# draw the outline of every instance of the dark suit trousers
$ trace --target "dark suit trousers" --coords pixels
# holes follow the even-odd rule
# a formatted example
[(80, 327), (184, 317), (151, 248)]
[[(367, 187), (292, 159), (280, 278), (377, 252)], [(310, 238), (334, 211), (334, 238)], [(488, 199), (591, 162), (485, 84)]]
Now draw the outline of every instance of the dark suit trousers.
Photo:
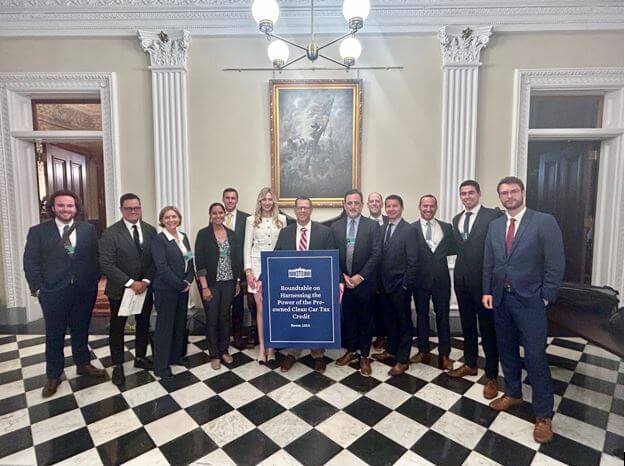
[[(244, 316), (244, 294), (242, 290), (232, 301), (232, 328), (234, 336), (242, 335), (242, 331)], [(252, 317), (252, 322), (255, 322), (255, 311), (250, 306), (250, 314)]]
[(411, 298), (411, 293), (399, 286), (395, 291), (388, 293), (384, 293), (382, 297), (386, 314), (386, 327), (388, 336), (387, 345), (387, 351), (392, 354), (396, 355), (396, 362), (408, 365), (412, 339)]
[(203, 301), (203, 305), (206, 317), (206, 331), (208, 346), (208, 350), (210, 358), (219, 358), (224, 354), (228, 354), (230, 321), (230, 307), (233, 301), (235, 289), (235, 280), (229, 280), (227, 281), (219, 281), (214, 285), (210, 287), (212, 298), (209, 302)]
[(354, 289), (345, 288), (342, 303), (343, 326), (344, 342), (343, 346), (350, 352), (354, 352), (359, 351), (361, 356), (368, 357), (371, 345), (371, 335), (373, 316), (373, 310), (371, 304), (371, 298), (374, 293), (373, 287), (365, 281)]
[(64, 341), (66, 329), (70, 329), (73, 362), (78, 366), (89, 363), (91, 358), (88, 346), (88, 337), (90, 321), (97, 294), (97, 289), (86, 292), (82, 291), (75, 285), (70, 285), (60, 290), (52, 292), (41, 292), (39, 298), (44, 317), (46, 333), (46, 374), (49, 379), (58, 378), (64, 370)]
[[(113, 365), (121, 365), (124, 361), (124, 333), (127, 317), (117, 315), (121, 304), (121, 300), (113, 299), (109, 299), (111, 313), (110, 317), (109, 340), (109, 344), (112, 362)], [(146, 292), (147, 294), (141, 313), (135, 316), (136, 325), (135, 354), (138, 357), (145, 357), (147, 351), (149, 328), (149, 321), (151, 312), (153, 305), (153, 298), (152, 291), (149, 287)]]
[(496, 379), (498, 372), (498, 354), (495, 327), (493, 316), (493, 311), (485, 309), (481, 302), (481, 295), (473, 291), (460, 288), (456, 286), (455, 291), (458, 304), (464, 341), (464, 359), (466, 365), (473, 368), (477, 367), (478, 351), (478, 323), (485, 357), (485, 370), (487, 378)]
[(154, 336), (154, 373), (159, 376), (166, 374), (170, 364), (179, 361), (186, 352), (186, 334), (187, 312), (189, 293), (185, 293), (167, 290), (155, 290), (154, 295), (155, 305), (157, 312), (156, 326)]
[(521, 298), (513, 292), (504, 292), (501, 303), (494, 311), (498, 348), (504, 374), (505, 394), (512, 397), (522, 398), (522, 366), (519, 351), (519, 344), (524, 346), (524, 362), (532, 388), (532, 404), (535, 417), (551, 417), (553, 413), (553, 407), (554, 389), (545, 349), (547, 340), (547, 320), (545, 307), (541, 297), (531, 298)]
[(381, 293), (377, 291), (372, 294), (371, 299), (371, 303), (373, 315), (373, 335), (376, 337), (385, 337), (387, 334), (385, 326), (385, 311), (383, 305), (383, 301), (381, 297)]
[(417, 325), (418, 347), (420, 352), (430, 352), (429, 339), (430, 334), (429, 321), (429, 308), (430, 298), (432, 300), (436, 318), (436, 322), (438, 341), (438, 352), (440, 356), (449, 356), (451, 347), (450, 338), (449, 310), (450, 292), (450, 288), (437, 288), (430, 290), (417, 289), (414, 293), (417, 315)]

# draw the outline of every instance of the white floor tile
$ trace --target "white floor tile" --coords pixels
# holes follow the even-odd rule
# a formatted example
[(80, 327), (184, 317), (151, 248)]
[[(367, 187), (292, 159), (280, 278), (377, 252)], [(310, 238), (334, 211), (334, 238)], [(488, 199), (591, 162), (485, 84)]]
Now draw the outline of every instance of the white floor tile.
[(486, 432), (485, 428), (451, 412), (447, 412), (437, 420), (433, 425), (431, 429), (456, 442), (470, 449), (474, 448)]
[(461, 395), (434, 384), (428, 384), (419, 390), (414, 396), (415, 396), (443, 409), (448, 409), (456, 403), (458, 399), (460, 399)]
[(232, 411), (202, 426), (204, 430), (215, 443), (220, 447), (222, 447), (237, 438), (254, 429), (254, 425), (250, 421), (237, 411)]
[(245, 380), (252, 380), (252, 379), (267, 373), (271, 371), (266, 365), (260, 364), (255, 361), (253, 361), (238, 367), (232, 370), (238, 376)]
[(605, 434), (604, 430), (560, 413), (556, 413), (553, 417), (553, 428), (554, 432), (600, 451), (603, 449)]
[(81, 412), (79, 408), (74, 410), (52, 417), (32, 425), (31, 428), (33, 441), (36, 446), (49, 440), (71, 432), (85, 426), (86, 424)]
[(340, 411), (327, 419), (316, 427), (316, 429), (341, 446), (345, 448), (358, 439), (362, 435), (369, 430), (368, 426), (357, 419), (342, 411)]
[(17, 452), (5, 457), (0, 459), (0, 465), (5, 466), (32, 466), (37, 464), (35, 449), (36, 448), (32, 447)]
[(191, 463), (191, 466), (237, 466), (228, 455), (221, 449), (218, 449), (205, 456)]
[(284, 450), (279, 450), (268, 458), (261, 462), (258, 466), (298, 466), (302, 464)]
[(576, 367), (575, 372), (592, 377), (614, 383), (616, 383), (618, 375), (618, 372), (613, 370), (589, 364), (583, 362), (579, 362)]
[(564, 398), (568, 398), (591, 406), (606, 411), (610, 410), (612, 402), (612, 397), (595, 391), (571, 384), (567, 388), (564, 394)]
[(56, 466), (81, 466), (85, 465), (94, 466), (98, 466), (103, 464), (101, 459), (96, 448), (93, 448), (76, 455), (56, 464)]
[(310, 425), (294, 414), (289, 411), (285, 411), (261, 425), (259, 429), (282, 448), (289, 444), (313, 428)]
[(466, 459), (463, 464), (463, 466), (497, 466), (501, 464), (475, 451), (472, 451)]
[(170, 466), (170, 463), (160, 451), (158, 448), (155, 448), (124, 463), (124, 466), (147, 466), (145, 465), (154, 466)]
[(0, 436), (1, 436), (19, 429), (26, 427), (30, 424), (30, 419), (28, 409), (20, 409), (0, 416)]
[(168, 393), (162, 385), (157, 381), (155, 381), (150, 383), (140, 386), (122, 393), (125, 400), (126, 400), (130, 407), (134, 407), (161, 397)]
[(391, 385), (383, 383), (366, 393), (366, 396), (387, 407), (391, 409), (395, 409), (405, 402), (405, 401), (412, 396), (408, 393)]
[(254, 386), (247, 382), (235, 386), (219, 394), (225, 401), (235, 408), (238, 408), (247, 404), (263, 396), (264, 394)]
[(621, 438), (624, 434), (624, 417), (610, 412), (607, 428), (609, 431), (621, 436)]
[(361, 397), (361, 394), (341, 383), (336, 383), (317, 393), (317, 397), (329, 403), (339, 409), (342, 409)]
[(215, 394), (204, 382), (198, 382), (171, 393), (170, 395), (182, 408), (186, 408), (211, 397)]
[(375, 425), (374, 429), (399, 444), (409, 449), (428, 431), (428, 428), (396, 412), (391, 412)]
[(142, 423), (137, 417), (133, 410), (129, 409), (104, 418), (87, 426), (95, 445), (98, 446), (142, 427)]
[(194, 420), (184, 411), (178, 411), (171, 414), (146, 425), (145, 428), (148, 433), (158, 447), (198, 427)]
[(541, 445), (534, 441), (533, 436), (534, 424), (507, 413), (500, 412), (488, 429), (491, 430), (503, 436), (514, 440), (519, 443), (535, 450)]
[(348, 450), (342, 450), (325, 464), (325, 466), (366, 466), (367, 464), (355, 455)]
[(109, 381), (105, 381), (98, 384), (78, 391), (74, 393), (78, 405), (82, 407), (107, 398), (112, 397), (120, 393), (119, 389)]
[(434, 464), (432, 463), (413, 452), (410, 450), (403, 454), (395, 464), (395, 466), (429, 466)]
[(286, 408), (289, 409), (299, 404), (310, 397), (312, 395), (308, 391), (296, 384), (291, 382), (269, 393), (268, 396)]

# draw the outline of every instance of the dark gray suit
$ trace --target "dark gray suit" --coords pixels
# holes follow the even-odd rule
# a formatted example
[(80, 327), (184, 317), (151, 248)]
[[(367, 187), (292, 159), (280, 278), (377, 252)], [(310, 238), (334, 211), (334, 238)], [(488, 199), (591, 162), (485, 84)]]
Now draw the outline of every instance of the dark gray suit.
[[(143, 239), (139, 250), (124, 222), (120, 220), (109, 227), (103, 234), (100, 240), (100, 263), (102, 271), (107, 280), (105, 293), (109, 299), (111, 311), (110, 318), (109, 341), (112, 361), (113, 365), (121, 365), (123, 361), (123, 340), (124, 330), (127, 318), (117, 316), (126, 285), (131, 280), (147, 280), (151, 283), (154, 279), (155, 271), (151, 253), (151, 242), (157, 233), (154, 227), (142, 221), (139, 224)], [(137, 357), (145, 357), (147, 351), (150, 315), (153, 305), (152, 289), (148, 287), (147, 294), (141, 314), (136, 316), (136, 339), (135, 348)]]
[[(243, 257), (243, 252), (245, 237), (245, 230), (246, 220), (250, 215), (243, 211), (237, 209), (234, 229), (235, 237), (235, 241), (232, 247), (232, 252), (239, 257)], [(232, 324), (235, 341), (239, 340), (242, 332), (243, 318), (244, 308), (243, 299), (243, 291), (233, 298), (232, 305)], [(255, 323), (256, 311), (250, 308), (252, 320), (252, 328), (256, 327)], [(242, 270), (240, 276), (234, 278), (240, 278), (241, 284), (245, 284), (245, 274)]]

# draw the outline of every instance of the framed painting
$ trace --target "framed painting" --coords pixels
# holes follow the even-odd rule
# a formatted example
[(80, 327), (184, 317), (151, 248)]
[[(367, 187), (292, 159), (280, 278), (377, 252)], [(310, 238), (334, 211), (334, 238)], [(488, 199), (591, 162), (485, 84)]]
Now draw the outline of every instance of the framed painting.
[(360, 187), (360, 161), (362, 117), (362, 80), (270, 80), (271, 151), (272, 165), (272, 188), (280, 206), (291, 206), (295, 198), (302, 196), (311, 198), (315, 206), (330, 207), (340, 207), (345, 191)]

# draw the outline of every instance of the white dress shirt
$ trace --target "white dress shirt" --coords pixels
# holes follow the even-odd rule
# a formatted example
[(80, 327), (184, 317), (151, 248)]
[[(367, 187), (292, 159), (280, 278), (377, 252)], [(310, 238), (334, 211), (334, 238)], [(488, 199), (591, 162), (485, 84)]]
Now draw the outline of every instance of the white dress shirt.
[[(69, 223), (65, 224), (60, 221), (55, 216), (55, 222), (60, 236), (63, 237), (63, 234), (65, 226), (69, 226), (71, 228), (74, 223), (74, 219)], [(74, 248), (76, 247), (76, 229), (74, 229), (71, 234), (70, 233), (69, 239), (71, 243)]]
[(471, 231), (476, 218), (481, 208), (481, 204), (477, 204), (473, 209), (465, 209), (464, 214), (459, 218), (458, 228), (461, 234), (465, 233), (464, 232), (464, 224), (466, 217), (466, 212), (470, 212), (473, 214), (469, 218), (469, 226), (468, 235)]
[(528, 208), (524, 207), (521, 211), (514, 216), (510, 216), (508, 212), (506, 211), (507, 220), (506, 225), (505, 235), (507, 235), (507, 232), (510, 225), (510, 219), (513, 218), (515, 219), (515, 224), (514, 233), (515, 237), (517, 232), (523, 216)]
[(296, 237), (296, 250), (299, 250), (300, 239), (301, 237), (301, 232), (302, 228), (306, 228), (306, 250), (309, 250), (310, 248), (311, 226), (312, 224), (311, 220), (307, 225), (303, 226), (301, 226), (298, 222), (297, 226)]
[[(426, 242), (433, 253), (443, 239), (443, 233), (442, 229), (436, 218), (429, 221), (431, 225), (432, 233), (432, 240)], [(420, 218), (420, 224), (422, 231), (424, 239), (426, 238), (427, 226), (428, 221)]]
[(381, 214), (377, 217), (370, 216), (370, 220), (371, 219), (375, 221), (381, 226), (384, 224), (384, 218), (382, 214)]
[(169, 233), (166, 229), (163, 229), (163, 232), (168, 240), (171, 241), (175, 241), (183, 256), (186, 259), (188, 251), (183, 241), (183, 235), (180, 231), (176, 230), (177, 237), (175, 237)]

